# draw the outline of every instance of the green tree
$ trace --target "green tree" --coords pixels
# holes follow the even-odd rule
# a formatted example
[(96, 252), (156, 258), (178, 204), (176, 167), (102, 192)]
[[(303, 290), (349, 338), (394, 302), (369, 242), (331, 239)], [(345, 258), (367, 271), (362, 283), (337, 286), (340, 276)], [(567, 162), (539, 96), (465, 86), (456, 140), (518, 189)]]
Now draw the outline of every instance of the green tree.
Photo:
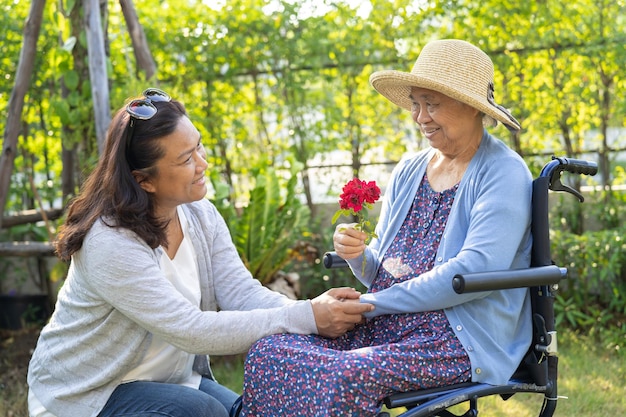
[[(624, 142), (610, 143), (610, 127), (623, 128), (626, 116), (626, 81), (619, 75), (626, 64), (624, 2), (583, 0), (510, 3), (496, 0), (455, 2), (401, 0), (373, 1), (360, 8), (346, 1), (234, 0), (215, 5), (199, 0), (137, 0), (135, 6), (158, 71), (149, 80), (139, 68), (122, 10), (118, 2), (108, 3), (103, 18), (107, 45), (111, 110), (152, 84), (162, 88), (186, 105), (203, 138), (212, 172), (228, 185), (229, 198), (237, 208), (246, 206), (256, 185), (255, 174), (270, 166), (285, 183), (297, 174), (296, 194), (303, 196), (315, 220), (319, 217), (314, 202), (325, 194), (338, 195), (342, 185), (353, 176), (367, 175), (370, 164), (394, 164), (405, 154), (426, 146), (409, 116), (376, 93), (368, 83), (369, 74), (380, 69), (410, 70), (422, 46), (432, 39), (457, 37), (477, 44), (491, 56), (495, 65), (496, 102), (510, 108), (524, 128), (519, 134), (511, 134), (502, 126), (494, 132), (522, 154), (536, 173), (550, 153), (599, 159), (604, 184), (622, 180), (611, 156)], [(68, 1), (47, 4), (38, 50), (36, 70), (23, 113), (19, 150), (6, 214), (37, 207), (34, 189), (42, 195), (43, 206), (54, 206), (74, 193), (98, 156), (80, 2)], [(20, 52), (23, 23), (28, 11), (28, 3), (0, 0), (4, 30), (0, 35), (0, 70), (4, 81), (0, 86), (0, 104), (7, 106)], [(569, 230), (582, 231), (584, 213), (563, 213)], [(328, 192), (312, 188), (314, 181), (324, 174), (329, 182)], [(603, 208), (620, 207), (613, 193), (606, 192)], [(619, 222), (619, 215), (605, 215), (608, 224)], [(294, 165), (301, 167), (295, 175), (292, 171)]]

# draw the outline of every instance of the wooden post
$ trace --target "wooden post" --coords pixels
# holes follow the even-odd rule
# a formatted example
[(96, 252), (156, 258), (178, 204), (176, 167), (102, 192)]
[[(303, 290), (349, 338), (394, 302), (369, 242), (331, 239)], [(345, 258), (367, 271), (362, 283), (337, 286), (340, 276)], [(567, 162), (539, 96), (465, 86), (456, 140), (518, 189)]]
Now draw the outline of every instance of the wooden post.
[(108, 81), (106, 69), (106, 58), (104, 44), (104, 39), (100, 15), (99, 0), (84, 0), (83, 2), (85, 17), (85, 23), (88, 47), (89, 69), (92, 95), (94, 110), (96, 134), (99, 152), (102, 153), (106, 134), (111, 117), (109, 105), (109, 96)]
[(120, 0), (120, 4), (131, 40), (138, 70), (142, 70), (145, 74), (145, 79), (150, 80), (156, 73), (156, 65), (149, 49), (143, 28), (139, 22), (136, 10), (133, 4), (132, 0)]
[[(45, 0), (33, 0), (24, 29), (24, 38), (15, 77), (15, 84), (8, 105), (7, 121), (0, 160), (0, 210), (4, 211), (10, 187), (11, 176), (13, 171), (17, 147), (25, 96), (30, 84), (37, 50), (36, 47), (42, 21), (42, 17), (45, 5)], [(0, 228), (2, 224), (2, 216), (0, 216)]]

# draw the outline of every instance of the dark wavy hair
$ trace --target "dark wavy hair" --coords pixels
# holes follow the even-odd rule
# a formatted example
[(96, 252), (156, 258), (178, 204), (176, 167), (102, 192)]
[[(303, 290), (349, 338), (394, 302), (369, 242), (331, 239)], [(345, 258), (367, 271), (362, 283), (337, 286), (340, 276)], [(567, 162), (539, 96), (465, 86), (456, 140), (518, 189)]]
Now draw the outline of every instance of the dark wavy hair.
[[(188, 115), (182, 103), (173, 100), (169, 102), (153, 102), (158, 112), (149, 120), (131, 119), (124, 107), (115, 114), (108, 129), (104, 149), (96, 167), (83, 184), (80, 194), (69, 203), (66, 219), (59, 232), (56, 244), (56, 253), (62, 259), (67, 261), (77, 251), (81, 248), (86, 235), (96, 221), (101, 218), (108, 226), (126, 228), (134, 232), (152, 248), (167, 244), (165, 229), (167, 222), (155, 217), (153, 196), (141, 188), (132, 171), (140, 171), (142, 176), (149, 177), (156, 174), (156, 162), (165, 155), (159, 139), (174, 132), (181, 118)], [(133, 134), (129, 142), (129, 134)]]

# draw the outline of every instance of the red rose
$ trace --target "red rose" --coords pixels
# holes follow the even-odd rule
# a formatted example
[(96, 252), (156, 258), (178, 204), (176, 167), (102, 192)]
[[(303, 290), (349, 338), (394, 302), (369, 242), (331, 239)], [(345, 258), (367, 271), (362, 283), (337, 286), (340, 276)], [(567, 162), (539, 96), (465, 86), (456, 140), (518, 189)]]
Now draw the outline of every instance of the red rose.
[(363, 182), (363, 195), (364, 201), (368, 203), (373, 204), (380, 198), (380, 188), (376, 185), (375, 181), (366, 182), (368, 183)]
[(361, 211), (364, 204), (373, 204), (380, 198), (380, 190), (374, 181), (367, 182), (354, 178), (345, 185), (342, 190), (343, 192), (340, 196), (339, 204), (341, 209), (346, 210), (351, 210), (357, 213)]
[[(371, 209), (373, 205), (380, 197), (380, 190), (374, 181), (368, 182), (355, 178), (346, 183), (342, 190), (339, 201), (340, 208), (335, 214), (332, 219), (332, 223), (335, 224), (340, 216), (355, 216), (357, 221), (355, 228), (366, 233), (369, 238), (377, 237), (372, 223), (368, 218), (367, 209)], [(364, 256), (362, 266), (362, 274), (365, 273), (366, 258)]]

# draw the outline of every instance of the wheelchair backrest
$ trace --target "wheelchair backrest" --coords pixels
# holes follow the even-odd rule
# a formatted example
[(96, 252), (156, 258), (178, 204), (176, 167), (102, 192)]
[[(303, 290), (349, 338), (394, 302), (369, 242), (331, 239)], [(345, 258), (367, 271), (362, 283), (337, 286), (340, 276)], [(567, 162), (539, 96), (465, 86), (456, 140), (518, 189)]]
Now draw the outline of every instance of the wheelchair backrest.
[[(527, 354), (514, 377), (532, 382), (538, 385), (554, 386), (556, 390), (557, 345), (554, 308), (554, 301), (557, 285), (530, 286), (533, 326), (533, 341)], [(533, 241), (531, 256), (531, 267), (541, 267), (555, 264), (551, 257), (549, 214), (549, 190), (558, 191), (564, 191), (573, 194), (582, 202), (584, 198), (578, 192), (564, 185), (560, 181), (561, 172), (566, 171), (578, 174), (593, 175), (597, 172), (597, 165), (592, 162), (563, 158), (554, 158), (544, 167), (539, 177), (533, 181), (532, 200), (532, 217), (531, 230)]]

